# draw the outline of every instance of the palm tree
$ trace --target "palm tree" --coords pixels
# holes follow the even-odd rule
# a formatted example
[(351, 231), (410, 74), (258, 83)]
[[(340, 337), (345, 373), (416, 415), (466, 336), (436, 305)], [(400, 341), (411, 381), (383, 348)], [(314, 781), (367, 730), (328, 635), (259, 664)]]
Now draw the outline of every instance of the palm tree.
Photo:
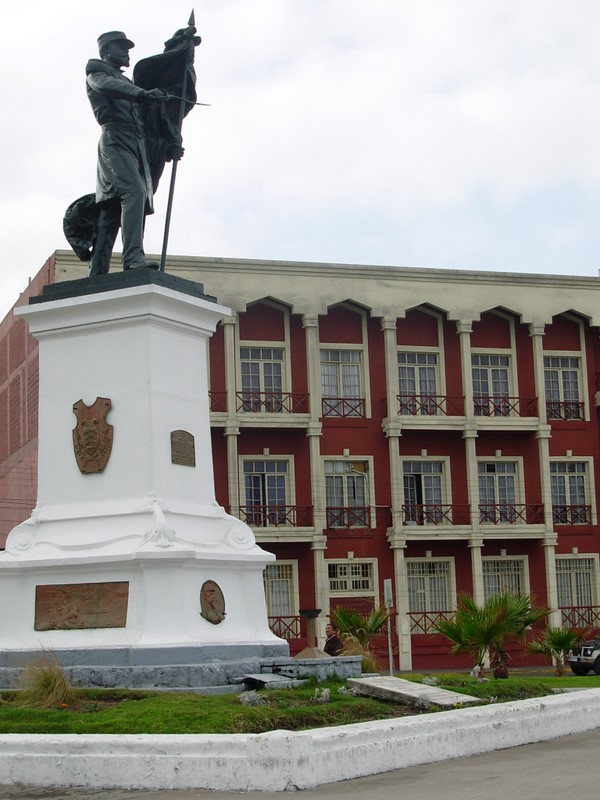
[(519, 596), (506, 593), (490, 597), (479, 607), (471, 595), (463, 594), (459, 595), (456, 613), (450, 619), (439, 619), (433, 628), (454, 643), (450, 651), (454, 655), (465, 652), (471, 654), (479, 668), (480, 677), (485, 676), (484, 664), (487, 656), (494, 668), (494, 677), (508, 677), (507, 663), (508, 655), (505, 649), (505, 643), (512, 639), (524, 638), (526, 629), (549, 613), (545, 606), (534, 605), (530, 596)]
[(528, 644), (527, 649), (528, 653), (542, 655), (551, 657), (554, 661), (555, 667), (555, 675), (561, 678), (564, 674), (565, 654), (578, 643), (586, 639), (590, 631), (571, 628), (547, 627), (540, 638), (533, 640)]
[(348, 655), (363, 655), (363, 671), (377, 671), (377, 662), (371, 650), (371, 642), (373, 638), (387, 622), (389, 614), (387, 610), (383, 608), (374, 609), (367, 617), (357, 612), (339, 606), (331, 615), (331, 620), (344, 640), (344, 653)]

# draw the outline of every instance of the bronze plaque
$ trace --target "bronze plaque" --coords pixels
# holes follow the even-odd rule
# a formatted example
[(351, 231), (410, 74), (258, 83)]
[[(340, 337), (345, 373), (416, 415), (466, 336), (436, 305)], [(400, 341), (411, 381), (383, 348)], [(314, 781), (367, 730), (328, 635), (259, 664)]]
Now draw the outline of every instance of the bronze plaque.
[(56, 630), (110, 628), (126, 627), (129, 581), (117, 582), (47, 585), (36, 585), (35, 614), (34, 630)]
[(196, 466), (195, 453), (195, 443), (194, 436), (189, 432), (182, 430), (176, 430), (171, 432), (171, 459), (173, 464), (194, 467)]
[(75, 457), (80, 471), (84, 474), (103, 472), (111, 452), (113, 440), (113, 426), (105, 422), (106, 415), (112, 406), (110, 399), (98, 397), (92, 405), (88, 407), (81, 399), (73, 405), (73, 411), (77, 418), (77, 424), (73, 431), (73, 442)]
[(216, 582), (212, 580), (206, 580), (201, 588), (200, 595), (201, 616), (212, 624), (218, 624), (224, 620), (225, 616), (225, 603), (222, 591)]

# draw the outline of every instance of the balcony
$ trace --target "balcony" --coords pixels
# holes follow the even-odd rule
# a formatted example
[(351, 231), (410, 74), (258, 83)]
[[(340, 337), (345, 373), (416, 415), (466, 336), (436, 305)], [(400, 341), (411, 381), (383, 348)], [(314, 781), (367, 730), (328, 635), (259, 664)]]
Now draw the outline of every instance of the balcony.
[(537, 417), (538, 413), (537, 399), (533, 398), (490, 396), (474, 396), (474, 415), (488, 417)]
[(544, 510), (543, 505), (539, 504), (479, 504), (480, 524), (486, 524), (501, 525), (505, 524), (516, 525), (523, 525), (542, 524), (544, 521)]
[(419, 634), (436, 633), (433, 627), (438, 620), (443, 619), (448, 619), (452, 617), (454, 612), (448, 611), (423, 611), (421, 612), (409, 612), (408, 616), (410, 620), (410, 630), (411, 634)]
[(402, 506), (402, 517), (403, 525), (407, 526), (414, 525), (418, 526), (463, 525), (470, 525), (470, 509), (468, 505), (440, 504), (410, 504)]
[(294, 506), (270, 505), (259, 505), (241, 506), (239, 510), (241, 520), (252, 528), (313, 527), (312, 506)]
[(591, 506), (585, 505), (552, 505), (553, 522), (557, 525), (588, 525), (592, 524)]
[(464, 397), (455, 397), (431, 395), (419, 395), (401, 394), (397, 396), (399, 415), (421, 416), (464, 416)]
[(366, 414), (365, 409), (365, 398), (348, 398), (322, 397), (322, 416), (329, 418), (364, 418)]
[(562, 401), (546, 400), (546, 413), (548, 421), (564, 420), (584, 420), (584, 403), (581, 401)]
[(269, 616), (268, 621), (271, 631), (278, 637), (288, 640), (294, 640), (306, 635), (306, 623), (301, 616)]
[(568, 628), (576, 628), (583, 629), (587, 628), (596, 629), (600, 629), (600, 606), (579, 606), (571, 607), (567, 607), (559, 607), (561, 614), (562, 622), (562, 626)]
[(244, 390), (236, 393), (236, 413), (283, 414), (308, 413), (308, 394), (300, 393), (276, 392), (264, 392)]
[(344, 507), (326, 507), (327, 529), (371, 528), (371, 510), (369, 506), (364, 507), (358, 506)]

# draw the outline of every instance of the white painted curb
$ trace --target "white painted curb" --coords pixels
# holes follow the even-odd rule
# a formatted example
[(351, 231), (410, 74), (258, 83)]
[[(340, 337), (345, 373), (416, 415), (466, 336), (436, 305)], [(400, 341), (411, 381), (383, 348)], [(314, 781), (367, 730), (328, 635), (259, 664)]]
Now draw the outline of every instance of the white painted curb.
[(600, 688), (478, 708), (459, 709), (413, 717), (296, 732), (278, 731), (253, 735), (0, 735), (0, 784), (33, 784), (39, 786), (80, 786), (92, 788), (253, 790), (276, 791), (311, 788), (319, 785), (411, 766), (547, 740), (600, 727)]

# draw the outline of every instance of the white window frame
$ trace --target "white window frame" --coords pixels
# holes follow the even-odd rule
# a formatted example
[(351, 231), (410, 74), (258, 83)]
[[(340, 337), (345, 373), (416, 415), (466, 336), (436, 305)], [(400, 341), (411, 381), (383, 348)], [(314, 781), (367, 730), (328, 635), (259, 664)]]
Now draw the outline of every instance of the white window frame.
[[(598, 553), (577, 553), (575, 554), (556, 554), (555, 558), (556, 566), (558, 561), (573, 562), (588, 560), (592, 560), (592, 568), (590, 573), (591, 579), (590, 584), (592, 599), (591, 607), (600, 606), (600, 557)], [(556, 567), (557, 598), (557, 602), (559, 601), (558, 594), (558, 586), (559, 582), (558, 575), (558, 570)], [(578, 606), (561, 606), (564, 608), (578, 608)]]
[[(488, 556), (482, 556), (482, 569), (484, 564), (516, 562), (520, 562), (520, 571), (521, 591), (519, 596), (530, 595), (529, 559), (527, 555), (506, 555)], [(485, 591), (485, 574), (483, 580), (483, 588), (486, 599), (493, 595), (488, 595)]]
[[(589, 421), (589, 403), (587, 399), (587, 381), (585, 365), (585, 353), (582, 351), (561, 351), (553, 350), (549, 351), (543, 350), (542, 366), (544, 375), (544, 404), (547, 404), (549, 401), (546, 395), (546, 370), (553, 367), (546, 367), (545, 362), (546, 358), (576, 358), (580, 364), (577, 369), (578, 379), (578, 391), (579, 399), (576, 401), (582, 405), (582, 416), (571, 419), (548, 417), (549, 422), (554, 422), (563, 423), (572, 421), (574, 422)], [(559, 382), (560, 397), (559, 402), (569, 402), (564, 399), (562, 381)]]
[[(325, 462), (362, 462), (366, 464), (367, 470), (366, 474), (367, 502), (365, 506), (370, 508), (370, 527), (375, 528), (377, 523), (376, 518), (375, 484), (374, 475), (374, 461), (373, 456), (353, 455), (342, 456), (332, 455), (322, 456), (322, 465), (321, 463), (323, 495), (322, 498), (323, 504), (323, 508), (327, 509), (327, 500)], [(344, 530), (344, 528), (334, 528), (337, 529)]]
[[(452, 505), (452, 490), (450, 468), (450, 458), (447, 456), (437, 456), (431, 455), (425, 456), (400, 454), (400, 473), (402, 482), (401, 489), (402, 506), (407, 505), (407, 499), (405, 495), (404, 484), (404, 465), (406, 462), (417, 463), (442, 463), (441, 481), (442, 505)], [(427, 526), (426, 522), (423, 527)]]
[[(379, 604), (379, 591), (378, 562), (377, 558), (348, 558), (344, 559), (325, 559), (325, 566), (327, 574), (328, 588), (329, 596), (337, 598), (342, 597), (372, 597), (374, 601), (374, 607), (377, 608)], [(344, 565), (348, 566), (367, 564), (371, 566), (371, 574), (372, 590), (354, 590), (350, 588), (346, 590), (331, 589), (331, 579), (329, 576), (329, 565)], [(351, 580), (351, 576), (348, 576), (348, 580)]]
[[(344, 343), (322, 342), (319, 335), (317, 358), (319, 365), (319, 391), (322, 399), (322, 387), (321, 364), (320, 360), (321, 350), (357, 350), (361, 352), (361, 396), (364, 400), (365, 408), (364, 418), (371, 418), (370, 372), (368, 338), (368, 321), (366, 311), (353, 305), (346, 303), (340, 303), (330, 308), (342, 307), (360, 315), (361, 321), (361, 342), (353, 343)], [(336, 418), (335, 415), (326, 415), (327, 419)], [(352, 417), (353, 420), (361, 417)]]
[[(244, 462), (272, 461), (285, 461), (287, 465), (285, 488), (286, 498), (286, 506), (296, 506), (294, 456), (290, 454), (271, 454), (267, 455), (257, 454), (245, 454), (238, 456), (238, 473), (240, 477), (239, 484), (239, 504), (241, 508), (247, 508), (246, 495)], [(259, 530), (265, 530), (274, 529), (277, 527), (267, 525), (263, 528), (261, 525)]]
[[(445, 375), (442, 371), (443, 365), (443, 350), (439, 347), (426, 347), (406, 345), (397, 345), (396, 356), (396, 369), (398, 376), (398, 393), (400, 397), (402, 394), (400, 387), (400, 376), (399, 374), (401, 366), (414, 366), (417, 371), (420, 364), (411, 364), (401, 365), (398, 360), (399, 356), (402, 354), (419, 356), (420, 355), (432, 355), (436, 356), (435, 372), (436, 390), (435, 395), (438, 397), (446, 397)], [(437, 413), (431, 414), (422, 414), (418, 411), (416, 416), (434, 416), (438, 415)], [(422, 396), (417, 388), (415, 395), (417, 398)]]
[(274, 567), (287, 567), (291, 569), (290, 582), (291, 582), (290, 593), (290, 616), (297, 616), (299, 611), (299, 592), (298, 569), (298, 561), (293, 559), (285, 560), (278, 559), (270, 564), (266, 565), (263, 575), (263, 584), (265, 588), (265, 596), (268, 616), (279, 616), (272, 613), (272, 609), (270, 607), (271, 593), (266, 584), (269, 579), (268, 574), (269, 570)]
[[(478, 505), (483, 505), (481, 498), (479, 484), (479, 463), (516, 463), (515, 478), (515, 494), (514, 505), (519, 506), (525, 505), (525, 490), (523, 464), (523, 456), (508, 456), (504, 457), (488, 456), (479, 456), (476, 460), (477, 464), (478, 490), (477, 501)], [(482, 525), (487, 525), (487, 522), (481, 522)], [(495, 505), (503, 505), (496, 501)], [(514, 524), (506, 522), (506, 524)]]
[[(589, 505), (591, 510), (591, 522), (588, 524), (597, 525), (597, 520), (595, 493), (594, 461), (592, 456), (570, 456), (558, 457), (554, 456), (549, 459), (550, 464), (557, 463), (582, 462), (586, 464), (585, 475), (585, 505)], [(549, 486), (549, 495), (552, 499), (551, 485)], [(551, 474), (549, 469), (549, 481)], [(557, 525), (563, 523), (553, 523)]]
[(426, 564), (435, 563), (448, 563), (447, 584), (447, 592), (448, 608), (443, 611), (453, 612), (456, 609), (457, 599), (455, 561), (455, 557), (450, 556), (448, 557), (409, 557), (404, 559), (407, 567), (406, 573), (407, 583), (406, 589), (407, 595), (407, 605), (408, 613), (438, 613), (431, 609), (427, 608), (424, 612), (418, 611), (410, 611), (410, 594), (408, 588), (408, 565)]

